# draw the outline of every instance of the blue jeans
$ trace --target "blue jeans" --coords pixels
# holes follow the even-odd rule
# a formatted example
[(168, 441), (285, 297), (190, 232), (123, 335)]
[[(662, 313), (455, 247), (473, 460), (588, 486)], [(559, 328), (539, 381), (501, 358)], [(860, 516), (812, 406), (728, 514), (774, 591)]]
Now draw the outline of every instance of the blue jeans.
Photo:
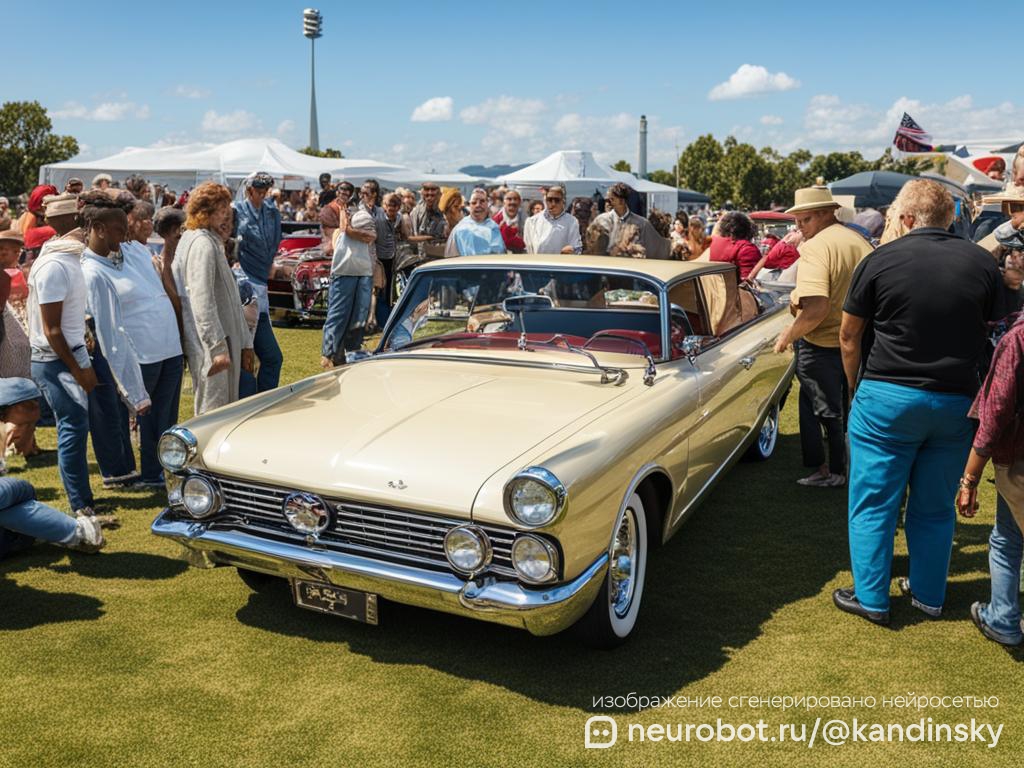
[(259, 390), (256, 376), (243, 369), (240, 371), (239, 394), (240, 399), (252, 396), (258, 394)]
[(136, 463), (129, 430), (129, 413), (122, 401), (107, 361), (97, 345), (94, 349), (92, 361), (98, 384), (88, 396), (89, 412), (89, 428), (96, 458), (103, 478), (122, 478), (136, 473)]
[(283, 356), (274, 334), (269, 314), (260, 313), (253, 341), (254, 353), (259, 362), (259, 367), (257, 377), (257, 385), (259, 393), (278, 387), (283, 360)]
[(181, 383), (183, 372), (183, 357), (178, 355), (155, 363), (140, 365), (144, 385), (152, 403), (150, 411), (139, 417), (141, 478), (144, 482), (157, 482), (163, 479), (162, 469), (157, 456), (157, 443), (162, 433), (177, 422), (180, 402)]
[(894, 536), (901, 502), (908, 484), (910, 488), (906, 507), (905, 528), (910, 564), (910, 585), (916, 599), (932, 608), (943, 606), (955, 524), (954, 500), (959, 477), (967, 458), (975, 428), (966, 415), (973, 400), (965, 395), (940, 393), (884, 382), (865, 380), (858, 386), (850, 417), (849, 541), (856, 596), (863, 606), (872, 611), (888, 611)]
[(336, 364), (344, 361), (344, 350), (354, 351), (361, 348), (365, 326), (372, 296), (372, 276), (342, 276), (330, 278), (327, 314), (323, 328), (322, 356), (326, 357)]
[[(989, 559), (991, 579), (991, 600), (981, 611), (982, 620), (1010, 642), (1019, 641), (1022, 636), (1020, 603), (1019, 599), (1021, 562), (1024, 555), (1024, 536), (1020, 527), (1024, 520), (1024, 508), (1019, 507), (1024, 480), (1019, 473), (996, 466), (996, 484), (1000, 493), (997, 500), (996, 521), (989, 539)], [(1018, 470), (1022, 467), (1018, 464), (1013, 468)]]
[(58, 468), (72, 510), (76, 511), (93, 505), (93, 497), (89, 482), (89, 471), (87, 457), (87, 444), (89, 428), (88, 398), (85, 392), (72, 376), (66, 365), (59, 360), (45, 362), (33, 361), (31, 365), (33, 378), (39, 386), (55, 414), (57, 423), (58, 451)]
[(49, 506), (36, 501), (36, 493), (32, 485), (24, 480), (0, 476), (0, 528), (15, 532), (25, 536), (53, 543), (62, 543), (69, 540), (76, 530), (77, 526), (75, 519)]

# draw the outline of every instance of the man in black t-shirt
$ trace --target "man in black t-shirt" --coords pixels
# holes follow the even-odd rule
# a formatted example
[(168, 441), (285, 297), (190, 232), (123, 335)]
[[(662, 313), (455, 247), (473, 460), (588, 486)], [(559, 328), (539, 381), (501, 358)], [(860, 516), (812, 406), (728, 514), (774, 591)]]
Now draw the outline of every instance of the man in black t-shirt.
[[(983, 249), (946, 231), (953, 217), (953, 199), (939, 183), (928, 180), (908, 181), (894, 203), (909, 234), (875, 250), (856, 269), (843, 309), (840, 337), (844, 369), (851, 389), (857, 388), (850, 416), (849, 535), (854, 587), (833, 592), (836, 607), (879, 623), (888, 623), (893, 540), (900, 506), (909, 484), (905, 525), (910, 562), (909, 579), (899, 579), (900, 591), (912, 597), (912, 605), (933, 618), (941, 614), (955, 523), (953, 500), (974, 432), (967, 414), (979, 385), (977, 370), (1002, 278), (991, 256)], [(861, 341), (869, 324), (874, 335), (870, 347), (862, 357)]]

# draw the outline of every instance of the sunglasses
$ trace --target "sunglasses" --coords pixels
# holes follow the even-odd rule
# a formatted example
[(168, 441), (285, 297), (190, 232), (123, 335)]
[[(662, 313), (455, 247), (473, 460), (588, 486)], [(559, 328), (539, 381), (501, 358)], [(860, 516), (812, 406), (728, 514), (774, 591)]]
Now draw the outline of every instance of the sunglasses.
[(549, 196), (545, 198), (547, 203), (553, 203), (564, 202), (564, 198), (555, 196)]

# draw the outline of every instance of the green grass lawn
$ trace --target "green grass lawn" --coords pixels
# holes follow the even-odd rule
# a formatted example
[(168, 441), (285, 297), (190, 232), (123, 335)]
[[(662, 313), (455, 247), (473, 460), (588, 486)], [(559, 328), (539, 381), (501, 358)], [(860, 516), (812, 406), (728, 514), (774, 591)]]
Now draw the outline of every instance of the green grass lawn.
[[(116, 504), (124, 526), (109, 534), (109, 547), (96, 557), (43, 545), (0, 564), (0, 766), (492, 766), (649, 765), (1020, 766), (1024, 749), (1024, 657), (983, 639), (968, 619), (970, 602), (988, 597), (987, 539), (993, 516), (994, 486), (983, 483), (983, 514), (958, 528), (945, 616), (928, 622), (902, 599), (894, 600), (892, 629), (877, 628), (832, 608), (830, 592), (851, 582), (847, 549), (845, 490), (796, 487), (801, 472), (794, 396), (786, 408), (777, 456), (765, 464), (742, 464), (731, 471), (687, 526), (651, 559), (638, 635), (613, 653), (586, 650), (570, 636), (535, 638), (521, 631), (391, 604), (382, 605), (382, 624), (375, 628), (294, 608), (286, 591), (252, 594), (230, 569), (192, 570), (177, 559), (177, 546), (148, 533), (164, 494), (102, 490), (94, 467), (96, 498)], [(978, 744), (849, 744), (839, 747), (770, 743), (625, 743), (627, 723), (785, 723), (812, 725), (816, 717), (904, 724), (930, 717), (936, 722), (982, 721), (1005, 726), (997, 749)], [(875, 709), (657, 708), (628, 712), (594, 709), (594, 698), (631, 694), (647, 696), (875, 696)], [(318, 371), (320, 333), (314, 329), (278, 329), (285, 360), (283, 382)], [(883, 709), (881, 697), (907, 694), (999, 696), (998, 709)], [(40, 498), (66, 509), (54, 461), (29, 468), (17, 457), (9, 471), (36, 484)], [(584, 750), (584, 722), (594, 713), (616, 716), (620, 743), (609, 750)], [(895, 573), (907, 572), (905, 540), (898, 536)], [(54, 448), (55, 430), (41, 429), (40, 443)]]

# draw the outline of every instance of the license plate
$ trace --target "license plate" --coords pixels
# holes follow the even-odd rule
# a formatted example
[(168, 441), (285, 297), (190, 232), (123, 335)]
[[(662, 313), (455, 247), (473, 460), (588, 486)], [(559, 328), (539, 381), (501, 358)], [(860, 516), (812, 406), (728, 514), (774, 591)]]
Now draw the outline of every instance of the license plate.
[(324, 583), (299, 580), (291, 580), (294, 601), (297, 606), (320, 612), (347, 618), (376, 626), (379, 620), (377, 601), (377, 595), (347, 589)]

